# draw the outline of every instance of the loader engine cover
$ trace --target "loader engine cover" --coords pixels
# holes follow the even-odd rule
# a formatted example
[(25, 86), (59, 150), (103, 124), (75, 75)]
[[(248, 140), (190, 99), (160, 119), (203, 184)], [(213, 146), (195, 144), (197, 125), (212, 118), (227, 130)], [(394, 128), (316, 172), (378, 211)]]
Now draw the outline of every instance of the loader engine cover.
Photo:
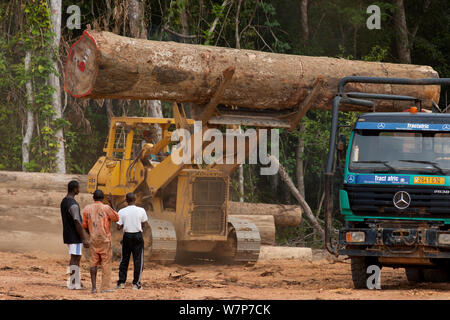
[(226, 237), (227, 227), (227, 209), (228, 187), (228, 178), (224, 173), (214, 170), (205, 170), (187, 169), (182, 171), (178, 179), (178, 190), (177, 209), (182, 209), (183, 215), (187, 217), (186, 238), (195, 239), (226, 240), (221, 238)]
[(222, 234), (225, 226), (225, 211), (223, 206), (225, 201), (225, 186), (226, 184), (223, 178), (205, 177), (199, 177), (194, 180), (192, 190), (193, 204), (194, 208), (191, 214), (191, 230), (193, 234)]

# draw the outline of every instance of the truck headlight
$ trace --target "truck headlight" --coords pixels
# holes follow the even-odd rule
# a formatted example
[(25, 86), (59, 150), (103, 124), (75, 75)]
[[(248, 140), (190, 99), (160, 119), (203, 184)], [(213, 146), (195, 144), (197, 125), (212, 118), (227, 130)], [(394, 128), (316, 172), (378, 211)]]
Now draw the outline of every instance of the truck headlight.
[(439, 235), (438, 240), (439, 244), (450, 245), (450, 234), (446, 234), (442, 233), (440, 234)]
[(364, 242), (365, 240), (365, 233), (361, 231), (354, 231), (350, 232), (347, 232), (346, 235), (346, 242)]

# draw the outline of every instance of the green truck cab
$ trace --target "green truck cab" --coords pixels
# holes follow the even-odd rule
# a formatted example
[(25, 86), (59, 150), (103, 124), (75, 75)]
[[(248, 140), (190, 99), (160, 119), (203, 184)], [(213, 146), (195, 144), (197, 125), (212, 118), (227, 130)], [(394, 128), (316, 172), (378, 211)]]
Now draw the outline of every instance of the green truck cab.
[[(337, 243), (333, 245), (331, 239), (332, 189), (331, 174), (335, 155), (329, 155), (329, 165), (326, 173), (326, 193), (328, 192), (326, 204), (326, 244), (329, 251), (337, 255), (348, 255), (351, 259), (352, 278), (355, 288), (367, 288), (367, 282), (370, 276), (369, 267), (373, 265), (383, 267), (405, 268), (407, 278), (410, 282), (437, 281), (450, 281), (450, 114), (421, 112), (420, 108), (413, 107), (405, 112), (384, 113), (376, 112), (361, 114), (353, 126), (345, 158), (343, 182), (339, 188), (340, 213), (346, 225), (339, 230)], [(335, 152), (337, 137), (330, 141), (330, 152)], [(365, 97), (358, 93), (356, 103), (362, 103), (359, 98), (377, 98), (370, 95)], [(350, 95), (339, 95), (340, 99), (352, 99)], [(334, 135), (337, 135), (336, 122), (334, 124)], [(339, 100), (333, 106), (339, 106)]]

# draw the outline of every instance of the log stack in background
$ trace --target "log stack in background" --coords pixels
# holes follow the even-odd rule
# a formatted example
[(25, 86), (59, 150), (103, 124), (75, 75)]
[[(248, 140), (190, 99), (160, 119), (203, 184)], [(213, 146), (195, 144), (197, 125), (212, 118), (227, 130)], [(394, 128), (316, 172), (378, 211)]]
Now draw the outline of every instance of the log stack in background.
[[(156, 100), (186, 102), (202, 105), (207, 103), (217, 88), (223, 71), (230, 67), (235, 68), (235, 73), (219, 102), (223, 105), (262, 109), (270, 108), (276, 110), (291, 109), (303, 101), (310, 91), (315, 80), (320, 77), (324, 82), (324, 87), (312, 107), (320, 109), (331, 109), (331, 100), (336, 94), (338, 81), (345, 76), (398, 77), (405, 78), (438, 78), (437, 72), (428, 66), (347, 60), (338, 58), (301, 56), (180, 43), (156, 41), (124, 37), (108, 32), (85, 31), (82, 37), (74, 44), (70, 50), (65, 70), (65, 90), (74, 97), (97, 98)], [(439, 102), (440, 86), (412, 86), (357, 84), (348, 84), (348, 91), (364, 91), (378, 93), (389, 93), (414, 96), (425, 100), (422, 106), (429, 107), (432, 100)], [(380, 101), (376, 111), (400, 111), (410, 106), (402, 102)], [(343, 106), (341, 110), (363, 110), (359, 106)]]
[[(35, 240), (36, 247), (41, 247), (48, 239), (59, 244), (58, 250), (63, 249), (60, 210), (60, 204), (67, 192), (67, 183), (71, 180), (77, 180), (80, 184), (80, 194), (75, 197), (82, 208), (92, 202), (92, 195), (86, 192), (87, 175), (72, 175), (0, 171), (0, 233), (13, 231), (17, 232), (34, 233), (38, 232), (42, 235)], [(274, 245), (276, 227), (297, 226), (301, 223), (302, 215), (302, 210), (298, 206), (256, 203), (243, 203), (228, 201), (228, 213), (256, 224), (261, 234), (262, 244)], [(0, 235), (0, 250), (2, 247), (2, 239), (8, 238), (7, 233), (3, 236)], [(21, 242), (20, 238), (30, 239), (22, 234), (15, 241)]]
[[(76, 180), (80, 182), (81, 191), (86, 192), (86, 177), (81, 175), (72, 175), (37, 173), (12, 172), (0, 171), (0, 250), (25, 252), (30, 251), (43, 251), (56, 254), (67, 254), (67, 249), (62, 240), (62, 229), (60, 207), (61, 200), (67, 193), (67, 183), (71, 180)], [(76, 198), (82, 207), (92, 201), (92, 196), (84, 192)]]

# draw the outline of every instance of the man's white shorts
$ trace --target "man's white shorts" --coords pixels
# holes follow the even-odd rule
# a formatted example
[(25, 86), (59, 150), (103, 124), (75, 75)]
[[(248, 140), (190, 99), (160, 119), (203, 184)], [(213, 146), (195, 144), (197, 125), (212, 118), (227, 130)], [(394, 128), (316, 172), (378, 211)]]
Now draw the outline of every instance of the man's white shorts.
[(69, 250), (69, 254), (72, 255), (82, 255), (82, 243), (77, 243), (75, 244), (67, 244)]

